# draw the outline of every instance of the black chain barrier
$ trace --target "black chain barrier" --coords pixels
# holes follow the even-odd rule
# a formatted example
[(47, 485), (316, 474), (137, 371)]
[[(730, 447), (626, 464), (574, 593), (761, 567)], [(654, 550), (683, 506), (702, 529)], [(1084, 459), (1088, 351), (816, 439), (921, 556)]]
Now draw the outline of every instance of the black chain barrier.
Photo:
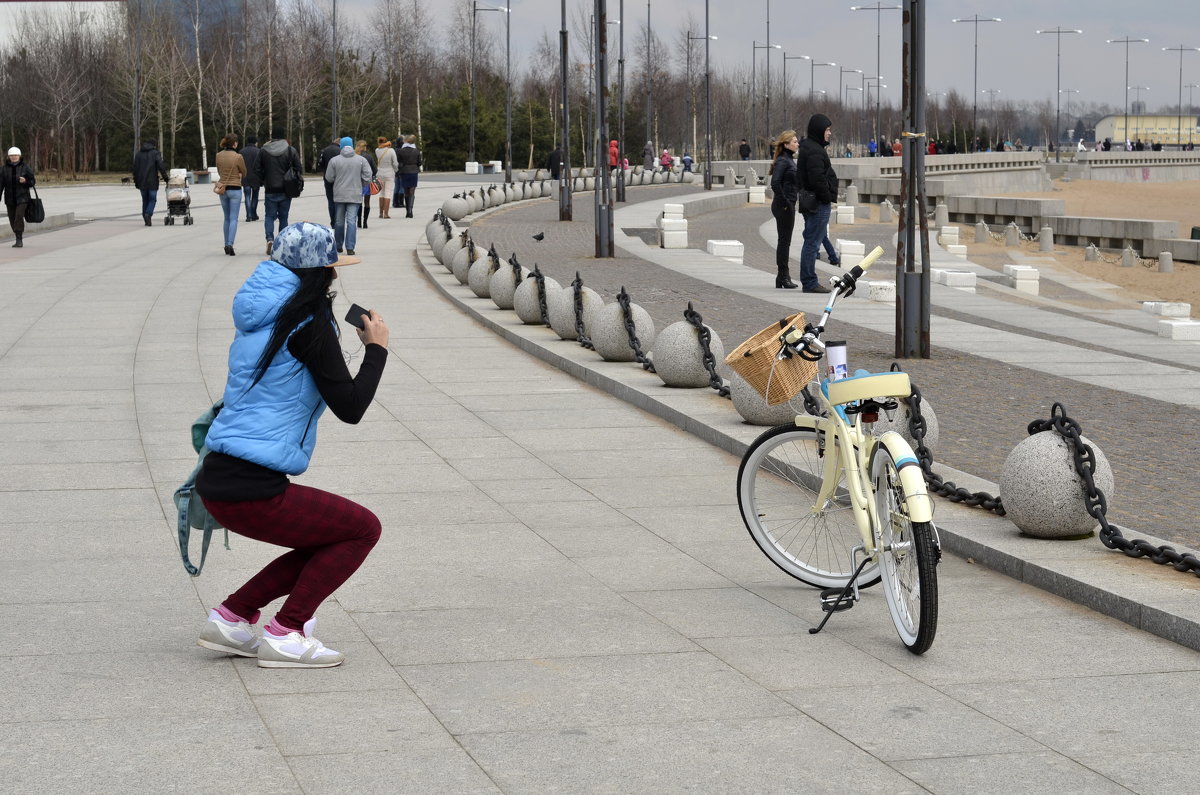
[(583, 347), (589, 350), (595, 350), (589, 336), (587, 335), (583, 319), (583, 302), (582, 295), (583, 281), (578, 271), (572, 283), (575, 318), (575, 327), (579, 344)]
[(710, 347), (711, 335), (704, 323), (701, 315), (695, 311), (690, 301), (687, 308), (683, 313), (686, 321), (696, 329), (702, 352), (703, 363), (709, 375), (710, 387), (723, 397), (730, 398), (730, 390), (716, 370), (716, 363)]
[(488, 271), (488, 275), (489, 277), (498, 271), (500, 266), (500, 259), (493, 243), (489, 248), (488, 255), (489, 262)]
[(522, 271), (522, 266), (518, 263), (516, 251), (510, 254), (509, 263), (513, 271), (514, 287), (519, 286), (522, 281), (523, 276)]
[(1139, 558), (1144, 557), (1160, 565), (1170, 565), (1178, 571), (1192, 573), (1200, 577), (1200, 559), (1189, 553), (1180, 553), (1169, 545), (1156, 546), (1143, 539), (1126, 539), (1118, 526), (1109, 523), (1106, 517), (1107, 503), (1104, 494), (1095, 485), (1094, 478), (1096, 459), (1094, 451), (1081, 437), (1081, 429), (1078, 423), (1067, 415), (1065, 406), (1057, 402), (1052, 405), (1051, 416), (1048, 420), (1035, 420), (1029, 424), (1028, 431), (1030, 435), (1053, 429), (1067, 441), (1071, 449), (1076, 470), (1082, 481), (1086, 510), (1100, 526), (1099, 538), (1106, 548), (1119, 550), (1129, 557)]
[(548, 327), (550, 326), (545, 288), (545, 276), (540, 270), (536, 262), (530, 278), (534, 279), (542, 324)]
[(636, 360), (649, 372), (656, 372), (652, 362), (641, 349), (641, 344), (636, 331), (636, 326), (632, 317), (631, 300), (623, 285), (616, 299), (622, 311), (624, 325), (627, 333), (629, 344), (634, 353)]
[[(915, 452), (925, 480), (931, 491), (953, 502), (992, 511), (1001, 516), (1007, 515), (1001, 498), (984, 491), (974, 492), (958, 486), (952, 481), (946, 481), (933, 470), (934, 459), (932, 453), (923, 441), (927, 430), (927, 423), (921, 411), (921, 402), (922, 398), (920, 390), (914, 382), (911, 386), (911, 397), (903, 400), (910, 410), (909, 430), (914, 442)], [(892, 363), (891, 371), (901, 371), (898, 363)]]

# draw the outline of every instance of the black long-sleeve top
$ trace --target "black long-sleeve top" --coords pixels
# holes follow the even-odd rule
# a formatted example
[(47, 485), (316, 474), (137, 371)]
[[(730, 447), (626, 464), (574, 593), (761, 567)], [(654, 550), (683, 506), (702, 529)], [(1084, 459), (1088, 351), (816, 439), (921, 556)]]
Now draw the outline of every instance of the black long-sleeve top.
[[(356, 376), (351, 376), (336, 336), (330, 333), (321, 333), (317, 345), (312, 345), (317, 323), (309, 323), (290, 336), (288, 343), (289, 351), (308, 368), (324, 401), (339, 420), (355, 425), (362, 417), (374, 398), (387, 358), (387, 349), (377, 344), (366, 344), (362, 363)], [(211, 452), (205, 457), (203, 467), (196, 480), (196, 491), (206, 499), (221, 501), (245, 501), (269, 499), (283, 492), (290, 483), (285, 474), (227, 454)]]

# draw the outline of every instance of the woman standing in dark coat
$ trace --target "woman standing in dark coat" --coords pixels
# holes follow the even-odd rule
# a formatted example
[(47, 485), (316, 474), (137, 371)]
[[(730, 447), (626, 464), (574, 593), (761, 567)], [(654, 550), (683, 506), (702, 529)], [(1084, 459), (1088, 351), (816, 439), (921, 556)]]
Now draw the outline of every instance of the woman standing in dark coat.
[(21, 150), (15, 146), (8, 150), (7, 160), (0, 172), (0, 195), (4, 200), (8, 219), (15, 236), (14, 248), (23, 248), (23, 234), (25, 226), (25, 212), (30, 196), (30, 188), (36, 181), (33, 171), (23, 160)]
[(420, 151), (416, 147), (414, 135), (407, 135), (403, 137), (403, 142), (397, 152), (397, 157), (399, 164), (396, 187), (397, 200), (393, 204), (400, 205), (399, 199), (402, 193), (407, 218), (413, 218), (413, 204), (421, 166), (423, 162)]
[(795, 131), (790, 129), (781, 132), (776, 141), (774, 159), (769, 171), (773, 195), (771, 210), (776, 221), (778, 238), (776, 256), (777, 274), (775, 282), (776, 288), (795, 289), (798, 285), (790, 279), (789, 254), (796, 216), (796, 204), (798, 195), (797, 170), (794, 155), (799, 146), (799, 141)]

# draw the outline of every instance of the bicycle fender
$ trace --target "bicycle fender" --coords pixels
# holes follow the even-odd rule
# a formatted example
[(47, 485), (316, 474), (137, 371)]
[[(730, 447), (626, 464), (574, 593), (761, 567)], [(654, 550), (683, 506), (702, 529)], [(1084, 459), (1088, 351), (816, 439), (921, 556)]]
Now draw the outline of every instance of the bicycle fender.
[(828, 432), (830, 423), (829, 418), (810, 415), (808, 414), (800, 414), (795, 417), (794, 423), (797, 428), (811, 429), (811, 430)]
[(887, 449), (896, 465), (905, 497), (905, 505), (911, 521), (918, 522), (933, 522), (933, 503), (928, 494), (923, 474), (916, 456), (908, 442), (896, 431), (888, 431), (880, 436), (878, 443)]

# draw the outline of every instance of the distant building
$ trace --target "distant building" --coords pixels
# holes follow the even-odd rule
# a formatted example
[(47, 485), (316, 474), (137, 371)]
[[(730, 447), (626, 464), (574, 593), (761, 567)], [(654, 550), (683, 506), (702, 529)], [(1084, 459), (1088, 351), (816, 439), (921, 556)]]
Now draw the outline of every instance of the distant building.
[[(1117, 142), (1142, 140), (1147, 143), (1152, 141), (1171, 146), (1191, 142), (1200, 144), (1200, 125), (1196, 116), (1186, 115), (1134, 115), (1115, 114), (1104, 117), (1097, 122), (1095, 130), (1096, 140), (1110, 139)], [(1126, 117), (1128, 121), (1128, 132), (1126, 132)]]

